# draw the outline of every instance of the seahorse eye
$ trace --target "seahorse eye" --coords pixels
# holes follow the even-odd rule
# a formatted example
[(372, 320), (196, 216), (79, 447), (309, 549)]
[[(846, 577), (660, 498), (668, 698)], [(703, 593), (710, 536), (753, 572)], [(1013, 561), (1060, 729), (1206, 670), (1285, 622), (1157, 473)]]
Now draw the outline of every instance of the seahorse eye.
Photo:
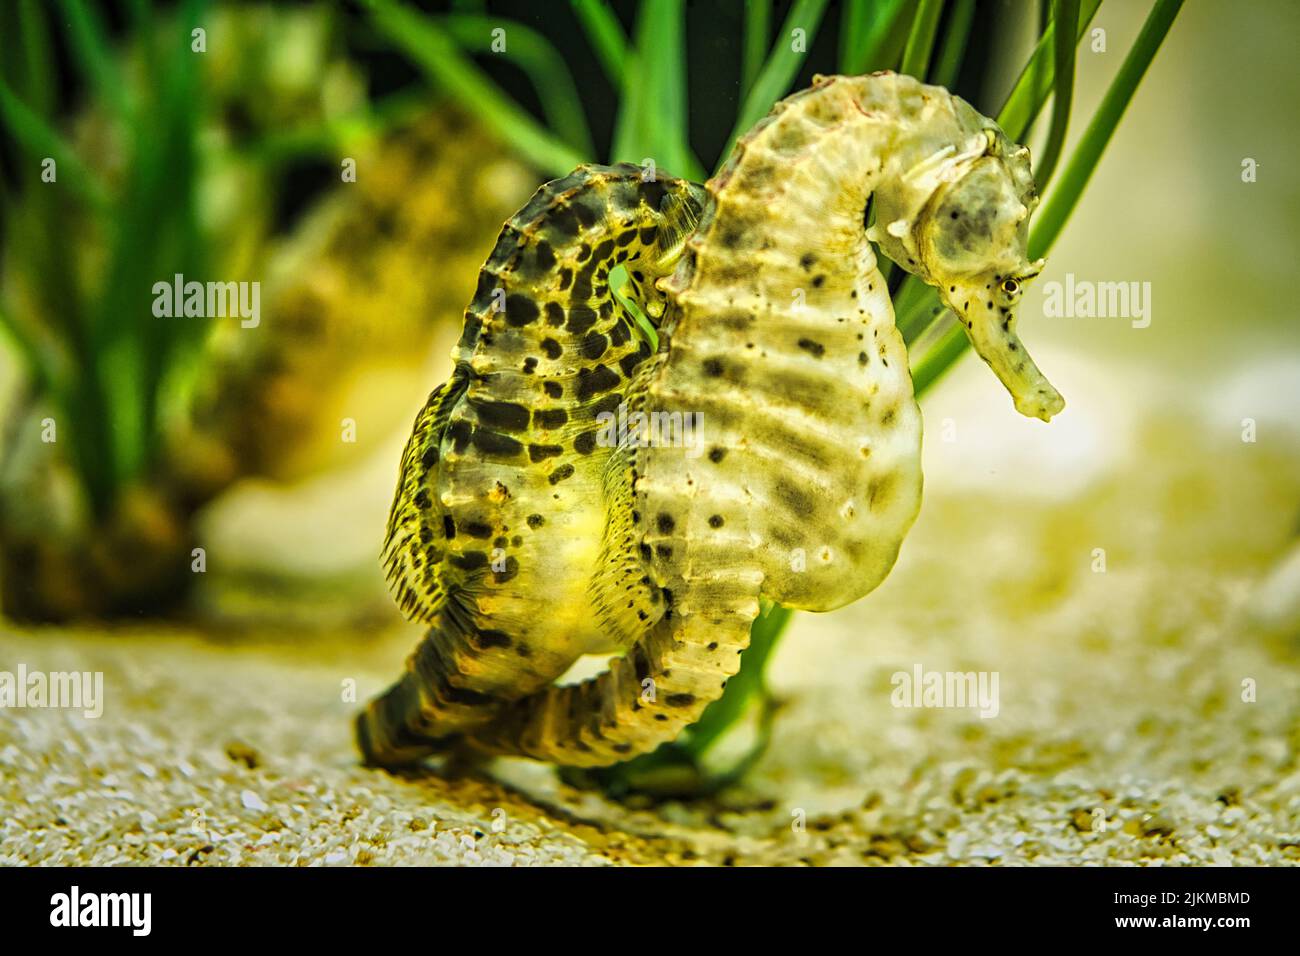
[(1009, 277), (1003, 281), (1001, 286), (1003, 291), (1008, 295), (1016, 295), (1019, 291), (1020, 285), (1017, 279)]

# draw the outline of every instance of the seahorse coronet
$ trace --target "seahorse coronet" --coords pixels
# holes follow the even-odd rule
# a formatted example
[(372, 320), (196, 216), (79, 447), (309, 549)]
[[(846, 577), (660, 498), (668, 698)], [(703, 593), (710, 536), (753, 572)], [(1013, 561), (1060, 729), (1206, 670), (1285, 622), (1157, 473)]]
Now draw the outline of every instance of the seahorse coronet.
[[(762, 600), (822, 612), (857, 600), (887, 576), (921, 504), (921, 416), (875, 247), (936, 288), (1023, 413), (1049, 419), (1063, 404), (1014, 335), (1015, 303), (1042, 263), (1026, 259), (1027, 221), (1036, 201), (1027, 151), (1010, 143), (993, 122), (941, 88), (885, 72), (862, 77), (824, 77), (783, 101), (738, 141), (731, 157), (705, 187), (662, 175), (647, 183), (639, 166), (587, 166), (544, 186), (504, 227), (468, 310), (451, 380), (430, 396), (405, 451), (384, 554), (400, 607), (430, 627), (403, 679), (358, 718), (359, 745), (370, 762), (395, 766), (450, 747), (579, 765), (609, 764), (652, 749), (695, 721), (737, 670)], [(602, 675), (580, 684), (556, 687), (555, 680), (585, 653), (618, 653)], [(626, 269), (631, 295), (655, 324), (655, 350), (609, 285), (616, 267)], [(876, 227), (863, 228), (868, 198), (876, 210)], [(616, 438), (612, 422), (639, 424)]]

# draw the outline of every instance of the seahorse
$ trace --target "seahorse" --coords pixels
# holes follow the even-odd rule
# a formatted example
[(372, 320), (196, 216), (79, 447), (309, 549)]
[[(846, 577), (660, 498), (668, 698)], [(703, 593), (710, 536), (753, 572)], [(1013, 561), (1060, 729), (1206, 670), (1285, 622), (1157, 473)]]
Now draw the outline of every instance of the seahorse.
[[(707, 453), (636, 440), (625, 441), (607, 458), (601, 488), (604, 529), (583, 612), (629, 593), (659, 603), (622, 642), (628, 649), (600, 676), (569, 687), (537, 683), (464, 732), (459, 744), (476, 752), (527, 756), (569, 765), (603, 766), (655, 748), (695, 721), (736, 672), (763, 598), (808, 611), (830, 611), (864, 596), (887, 576), (921, 505), (921, 419), (901, 338), (872, 243), (897, 264), (935, 287), (1023, 414), (1049, 420), (1064, 404), (1029, 356), (1015, 333), (1016, 305), (1025, 285), (1043, 266), (1026, 258), (1028, 219), (1037, 201), (1026, 148), (1011, 144), (994, 122), (945, 90), (888, 72), (861, 77), (817, 77), (812, 87), (786, 99), (740, 141), (722, 170), (706, 185), (697, 223), (671, 273), (642, 287), (665, 298), (656, 351), (624, 385), (626, 407), (647, 415), (701, 414)], [(870, 199), (876, 222), (866, 227)], [(572, 609), (550, 604), (553, 616)]]
[(599, 441), (599, 415), (616, 409), (639, 367), (654, 355), (649, 336), (616, 294), (611, 275), (622, 266), (628, 297), (642, 305), (648, 323), (663, 315), (665, 301), (653, 283), (672, 271), (706, 198), (702, 187), (627, 164), (613, 167), (587, 166), (542, 187), (504, 226), (482, 271), (457, 345), (451, 378), (428, 398), (406, 446), (383, 554), (399, 606), (413, 619), (430, 625), (402, 680), (368, 708), (357, 723), (361, 749), (373, 763), (392, 764), (415, 761), (490, 719), (505, 702), (531, 694), (555, 680), (583, 654), (626, 646), (640, 623), (658, 617), (661, 594), (646, 581), (625, 590), (616, 606), (593, 608), (588, 583), (602, 563), (602, 531), (607, 523), (603, 486), (606, 461), (617, 450)]

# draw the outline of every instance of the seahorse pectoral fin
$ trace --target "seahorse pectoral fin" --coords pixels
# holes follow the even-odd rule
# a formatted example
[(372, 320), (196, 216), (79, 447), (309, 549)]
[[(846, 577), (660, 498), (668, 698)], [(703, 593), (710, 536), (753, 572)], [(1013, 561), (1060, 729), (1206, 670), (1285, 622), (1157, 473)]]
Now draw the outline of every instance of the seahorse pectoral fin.
[(942, 288), (941, 295), (963, 325), (974, 349), (1011, 394), (1017, 411), (1023, 415), (1048, 421), (1063, 409), (1065, 404), (1063, 397), (1041, 372), (1015, 332), (1015, 316), (1012, 306), (1005, 302), (1004, 295), (995, 283), (986, 283), (983, 277), (970, 282)]

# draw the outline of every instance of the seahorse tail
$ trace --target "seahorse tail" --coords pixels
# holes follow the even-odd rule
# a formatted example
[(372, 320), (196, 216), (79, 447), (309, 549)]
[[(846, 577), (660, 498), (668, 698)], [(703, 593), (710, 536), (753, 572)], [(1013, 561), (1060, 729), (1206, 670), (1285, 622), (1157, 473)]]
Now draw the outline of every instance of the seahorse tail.
[(356, 720), (357, 744), (368, 764), (392, 767), (416, 762), (451, 746), (460, 734), (491, 720), (508, 697), (471, 688), (472, 672), (476, 670), (476, 649), (491, 641), (483, 638), (488, 632), (465, 635), (463, 626), (446, 615), (440, 615), (409, 659), (406, 672), (396, 684), (370, 702)]
[(467, 735), (466, 747), (489, 754), (523, 756), (570, 766), (605, 766), (645, 753), (674, 738), (699, 719), (706, 707), (721, 695), (729, 678), (739, 670), (742, 651), (748, 646), (752, 622), (758, 614), (761, 573), (758, 569), (737, 569), (729, 554), (696, 554), (690, 568), (674, 582), (685, 599), (671, 607), (655, 628), (599, 676), (576, 685), (552, 687), (506, 706), (495, 721)]

